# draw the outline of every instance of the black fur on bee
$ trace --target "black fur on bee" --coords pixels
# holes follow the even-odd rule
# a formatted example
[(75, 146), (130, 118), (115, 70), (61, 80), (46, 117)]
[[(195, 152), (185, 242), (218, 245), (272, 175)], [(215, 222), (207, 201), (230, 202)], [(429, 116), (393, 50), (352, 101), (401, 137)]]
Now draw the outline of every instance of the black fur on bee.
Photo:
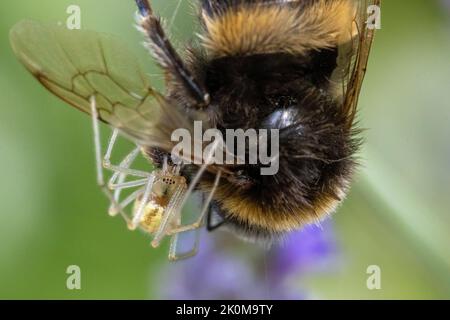
[[(170, 68), (166, 68), (169, 80), (168, 98), (175, 105), (182, 106), (186, 117), (192, 120), (202, 119), (208, 127), (216, 128), (224, 133), (228, 129), (279, 129), (279, 172), (272, 176), (260, 175), (260, 165), (246, 165), (228, 166), (214, 197), (210, 212), (223, 218), (228, 228), (251, 240), (272, 240), (310, 223), (317, 223), (334, 212), (347, 193), (357, 164), (355, 157), (361, 142), (354, 118), (354, 111), (346, 105), (346, 93), (338, 87), (342, 84), (340, 61), (347, 59), (345, 50), (354, 40), (355, 1), (341, 0), (309, 0), (287, 1), (263, 0), (201, 0), (201, 23), (203, 27), (200, 46), (186, 49), (185, 69), (190, 71), (190, 79), (209, 96), (208, 104), (202, 98), (196, 103), (186, 95), (185, 85)], [(208, 193), (215, 178), (214, 170), (209, 170), (202, 177), (199, 190)], [(163, 151), (149, 151), (156, 163), (161, 163)], [(181, 171), (188, 179), (196, 172), (195, 167), (189, 166)]]

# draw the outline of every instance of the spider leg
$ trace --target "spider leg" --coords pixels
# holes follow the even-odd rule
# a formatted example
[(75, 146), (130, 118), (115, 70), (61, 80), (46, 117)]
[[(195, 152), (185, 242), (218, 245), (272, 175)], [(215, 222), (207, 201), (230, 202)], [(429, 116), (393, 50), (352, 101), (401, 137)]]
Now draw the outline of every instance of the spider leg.
[[(120, 131), (116, 128), (113, 132), (108, 144), (107, 152), (106, 152), (102, 162), (100, 162), (100, 166), (107, 170), (113, 171), (114, 173), (109, 182), (113, 181), (113, 182), (117, 180), (119, 175), (122, 174), (129, 175), (137, 177), (143, 177), (147, 178), (151, 176), (151, 173), (138, 170), (131, 169), (129, 168), (138, 155), (140, 151), (140, 146), (136, 147), (129, 155), (127, 155), (120, 165), (112, 165), (111, 160), (112, 152), (116, 143)], [(96, 125), (94, 123), (94, 133), (96, 129), (98, 132), (98, 149), (96, 146), (96, 153), (99, 161), (101, 157), (100, 137), (99, 133), (98, 118), (98, 114), (96, 108), (95, 109), (96, 115), (95, 119)], [(95, 104), (95, 98), (93, 98), (94, 102)], [(99, 167), (99, 164), (96, 166)]]
[(155, 248), (159, 246), (163, 238), (167, 233), (168, 228), (170, 227), (170, 223), (172, 222), (174, 218), (181, 214), (182, 204), (185, 194), (185, 186), (178, 186), (167, 207), (166, 212), (161, 222), (158, 230), (155, 234), (153, 239), (151, 245)]
[[(153, 177), (153, 175), (147, 179), (143, 179), (134, 181), (126, 182), (120, 184), (112, 185), (108, 185), (108, 190), (114, 191), (113, 197), (115, 203), (119, 203), (119, 207), (123, 209), (127, 207), (132, 201), (137, 199), (139, 195), (143, 193), (143, 186), (147, 184)], [(126, 198), (121, 203), (120, 196), (121, 192), (125, 189), (131, 188), (135, 188), (138, 187), (140, 188), (134, 192)], [(108, 211), (111, 216), (115, 216), (118, 212), (117, 210), (117, 206), (112, 203)]]
[[(220, 143), (215, 143), (209, 154), (207, 156), (204, 163), (191, 181), (188, 189), (183, 185), (178, 186), (170, 200), (165, 213), (155, 234), (151, 244), (155, 248), (159, 246), (164, 236), (169, 235), (174, 235), (173, 240), (171, 238), (172, 248), (176, 248), (176, 244), (178, 239), (178, 234), (192, 230), (199, 229), (203, 223), (204, 217), (212, 200), (215, 191), (220, 181), (221, 174), (220, 170), (217, 174), (214, 185), (208, 198), (197, 221), (190, 225), (171, 228), (171, 224), (175, 221), (178, 226), (181, 224), (181, 212), (187, 200), (197, 185), (203, 174), (211, 163), (215, 151), (219, 144)], [(187, 254), (191, 254), (197, 250), (199, 241), (197, 236), (194, 250)], [(164, 170), (167, 169), (166, 159), (164, 160)], [(170, 256), (174, 259), (176, 259), (176, 253), (174, 257), (173, 250)]]
[(153, 174), (148, 180), (146, 183), (143, 195), (142, 194), (142, 199), (138, 209), (135, 214), (129, 226), (130, 230), (135, 230), (138, 226), (145, 212), (145, 208), (150, 198), (152, 191), (153, 184), (155, 180), (155, 176)]
[[(121, 208), (125, 208), (137, 199), (143, 192), (142, 188), (140, 188), (129, 195), (119, 203)], [(111, 208), (114, 209), (114, 207), (111, 207), (110, 209), (111, 211)]]
[(176, 228), (171, 229), (167, 234), (169, 235), (173, 235), (189, 231), (200, 228), (204, 223), (204, 219), (208, 211), (209, 207), (211, 203), (216, 190), (219, 184), (221, 176), (221, 172), (219, 171), (216, 176), (214, 184), (209, 194), (207, 199), (204, 203), (202, 209), (202, 210), (196, 222), (193, 223), (188, 225), (180, 226)]
[[(109, 165), (113, 149), (118, 138), (119, 130), (115, 129), (110, 139), (108, 146), (107, 151), (103, 159), (103, 166), (105, 169), (109, 169), (114, 172), (109, 180), (108, 185), (108, 189), (114, 191), (114, 198), (115, 202), (119, 202), (121, 194), (124, 189), (144, 186), (147, 182), (149, 178), (142, 179), (126, 182), (125, 181), (129, 174), (123, 171), (131, 169), (130, 167), (140, 153), (141, 148), (138, 146), (123, 159), (121, 163), (116, 167), (121, 169), (119, 170), (110, 169), (114, 166)], [(121, 208), (124, 208), (134, 200), (136, 199), (140, 192), (136, 192), (132, 194), (135, 195), (132, 199), (127, 198), (127, 201), (120, 205)], [(109, 214), (113, 216), (117, 215), (117, 207), (112, 203), (109, 209)]]
[[(114, 198), (115, 202), (119, 202), (121, 194), (124, 189), (139, 187), (143, 186), (147, 183), (148, 179), (141, 179), (132, 181), (124, 182), (128, 176), (128, 174), (119, 171), (115, 171), (111, 177), (108, 183), (108, 188), (114, 191)], [(128, 169), (135, 160), (140, 153), (140, 147), (136, 147), (133, 151), (129, 153), (119, 165), (118, 167), (124, 169)], [(109, 143), (108, 150), (105, 156), (104, 160), (109, 161), (112, 151), (114, 145), (117, 138), (118, 130), (114, 130), (114, 131)], [(122, 202), (120, 204), (120, 208), (125, 208), (142, 193), (141, 188), (133, 193)], [(116, 207), (112, 203), (108, 211), (111, 216), (114, 216), (118, 214)]]
[(115, 209), (114, 211), (120, 214), (127, 223), (129, 223), (129, 219), (122, 207), (118, 204), (113, 195), (111, 191), (106, 184), (102, 166), (102, 151), (100, 137), (100, 133), (98, 113), (95, 96), (92, 96), (90, 100), (91, 106), (91, 110), (93, 129), (94, 137), (95, 157), (96, 161), (97, 183), (110, 201), (111, 205)]
[[(221, 176), (221, 172), (219, 171), (216, 176), (214, 184), (212, 189), (209, 195), (203, 206), (202, 211), (198, 219), (195, 223), (189, 225), (181, 226), (177, 228), (171, 229), (167, 234), (172, 236), (170, 243), (169, 260), (174, 261), (185, 259), (193, 256), (197, 254), (199, 246), (200, 236), (200, 229), (204, 222), (205, 216), (209, 209), (212, 199), (217, 188), (219, 184)], [(185, 253), (177, 254), (177, 245), (180, 233), (181, 234), (186, 232), (194, 230), (196, 231), (193, 249)], [(181, 222), (181, 219), (178, 220)]]
[[(121, 191), (125, 189), (133, 188), (143, 186), (150, 180), (148, 179), (152, 179), (153, 176), (151, 176), (147, 179), (142, 179), (126, 182), (110, 185), (109, 183), (108, 188), (111, 190), (117, 191)], [(116, 199), (116, 195), (115, 193), (115, 197)]]
[(145, 185), (146, 179), (127, 182), (125, 183), (126, 176), (143, 177), (148, 178), (152, 175), (151, 173), (130, 169), (131, 165), (140, 153), (140, 147), (137, 147), (125, 157), (123, 161), (117, 166), (111, 164), (111, 157), (112, 151), (116, 143), (119, 132), (118, 128), (114, 130), (108, 144), (108, 147), (102, 162), (100, 162), (101, 154), (100, 138), (98, 124), (98, 120), (95, 116), (94, 121), (94, 134), (97, 163), (98, 181), (101, 181), (104, 185), (104, 180), (102, 167), (107, 170), (113, 171), (113, 174), (109, 180), (107, 185), (110, 190), (115, 190), (114, 195), (114, 199), (118, 202), (122, 190), (126, 188), (130, 188)]
[[(119, 167), (125, 169), (129, 169), (132, 164), (140, 153), (140, 147), (136, 147), (133, 151), (129, 153), (119, 165)], [(111, 186), (118, 184), (124, 183), (128, 175), (125, 173), (123, 173), (116, 171), (111, 177), (108, 184)], [(104, 158), (104, 162), (109, 161), (109, 159), (105, 160)], [(113, 134), (117, 131), (115, 130)]]
[[(102, 150), (100, 136), (100, 131), (98, 113), (95, 96), (91, 96), (91, 109), (94, 137), (97, 178), (97, 182), (101, 189), (105, 194), (111, 203), (108, 213), (112, 216), (120, 214), (129, 226), (131, 222), (124, 208), (139, 196), (142, 192), (141, 188), (129, 196), (121, 203), (119, 203), (120, 195), (122, 190), (127, 188), (140, 187), (145, 185), (154, 177), (152, 173), (129, 169), (130, 166), (139, 154), (140, 148), (136, 148), (129, 154), (125, 158), (118, 166), (112, 165), (110, 161), (113, 149), (116, 143), (118, 137), (119, 131), (115, 129), (110, 139), (107, 150), (104, 157), (102, 159)], [(114, 172), (108, 183), (106, 183), (103, 168)], [(126, 176), (143, 177), (146, 179), (134, 180), (136, 181), (125, 182)]]
[[(207, 200), (206, 201), (203, 206), (202, 211), (197, 221), (192, 224), (184, 226), (180, 226), (173, 228), (166, 233), (166, 235), (172, 235), (171, 242), (171, 249), (169, 253), (169, 260), (177, 260), (195, 255), (198, 250), (199, 242), (199, 233), (196, 234), (196, 240), (193, 248), (191, 251), (181, 255), (177, 255), (176, 251), (179, 234), (190, 231), (199, 229), (202, 225), (204, 221), (204, 218), (208, 210), (214, 194), (219, 184), (221, 176), (221, 170), (216, 175), (215, 181)], [(182, 199), (178, 209), (180, 214), (183, 207), (189, 197), (193, 191), (212, 160), (215, 150), (220, 144), (216, 142), (210, 152), (207, 156), (204, 164), (200, 168), (192, 180), (188, 189), (182, 196)], [(181, 218), (180, 218), (177, 225), (181, 225)]]
[(170, 247), (168, 259), (171, 261), (177, 261), (189, 258), (194, 256), (198, 253), (200, 238), (200, 229), (196, 229), (195, 232), (195, 242), (193, 248), (189, 252), (178, 254), (177, 251), (177, 246), (179, 238), (180, 233), (178, 233), (172, 236), (170, 242)]
[[(124, 211), (124, 204), (128, 205), (139, 196), (139, 192), (134, 193), (121, 204), (119, 202), (122, 189), (140, 187), (145, 185), (149, 179), (153, 177), (153, 173), (130, 169), (131, 165), (139, 154), (141, 150), (139, 146), (129, 153), (119, 165), (111, 165), (111, 156), (119, 134), (119, 130), (115, 129), (112, 134), (108, 144), (107, 151), (102, 159), (102, 149), (100, 139), (100, 132), (98, 116), (98, 111), (96, 107), (95, 95), (91, 99), (91, 108), (94, 136), (97, 178), (97, 182), (110, 201), (111, 205), (108, 211), (111, 216), (115, 216), (120, 213), (127, 223), (130, 223), (128, 216)], [(103, 168), (114, 172), (107, 184), (104, 177)], [(125, 182), (126, 176), (142, 177), (146, 179)]]

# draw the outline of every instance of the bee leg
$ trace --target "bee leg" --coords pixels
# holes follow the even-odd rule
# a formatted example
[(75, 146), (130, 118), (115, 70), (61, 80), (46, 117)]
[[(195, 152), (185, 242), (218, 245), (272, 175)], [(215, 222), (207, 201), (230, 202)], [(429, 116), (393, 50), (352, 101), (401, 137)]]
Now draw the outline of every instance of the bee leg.
[(149, 41), (149, 47), (152, 54), (158, 63), (175, 81), (179, 83), (181, 87), (192, 100), (191, 105), (204, 107), (208, 105), (210, 101), (210, 96), (203, 84), (201, 84), (187, 67), (168, 39), (161, 24), (160, 18), (155, 15), (148, 0), (135, 0), (139, 9), (140, 17), (139, 25), (147, 36)]
[(207, 231), (211, 232), (214, 231), (219, 228), (225, 224), (226, 224), (227, 220), (223, 218), (221, 218), (222, 220), (214, 224), (213, 223), (213, 217), (214, 213), (212, 209), (212, 207), (210, 207), (207, 216), (207, 223), (206, 225)]

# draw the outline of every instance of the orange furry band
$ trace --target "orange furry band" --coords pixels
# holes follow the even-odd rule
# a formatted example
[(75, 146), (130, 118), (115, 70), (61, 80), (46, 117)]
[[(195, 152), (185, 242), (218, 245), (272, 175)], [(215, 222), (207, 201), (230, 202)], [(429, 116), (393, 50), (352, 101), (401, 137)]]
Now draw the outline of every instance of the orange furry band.
[(246, 55), (276, 53), (304, 54), (309, 51), (333, 47), (352, 39), (355, 30), (353, 22), (356, 12), (355, 2), (351, 0), (320, 0), (305, 8), (299, 9), (283, 6), (260, 6), (250, 5), (233, 8), (219, 16), (209, 16), (204, 13), (203, 18), (206, 30), (206, 34), (200, 36), (204, 46), (212, 57), (220, 57), (234, 55)]

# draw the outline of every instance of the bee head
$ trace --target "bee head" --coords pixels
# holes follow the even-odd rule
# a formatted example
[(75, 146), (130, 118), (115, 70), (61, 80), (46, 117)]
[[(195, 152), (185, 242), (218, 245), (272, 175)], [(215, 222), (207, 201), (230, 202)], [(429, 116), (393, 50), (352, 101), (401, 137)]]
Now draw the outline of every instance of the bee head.
[[(270, 238), (298, 228), (308, 223), (318, 222), (334, 211), (346, 194), (355, 166), (354, 155), (359, 145), (355, 130), (350, 129), (348, 116), (338, 98), (334, 97), (334, 90), (330, 78), (336, 67), (337, 50), (329, 49), (302, 56), (295, 56), (284, 53), (243, 57), (226, 57), (210, 62), (206, 77), (212, 99), (209, 109), (218, 129), (225, 133), (227, 129), (277, 130), (277, 149), (278, 172), (264, 176), (261, 171), (267, 164), (246, 164), (227, 167), (230, 173), (225, 176), (216, 193), (215, 208), (231, 225), (253, 238)], [(246, 160), (250, 157), (250, 149), (246, 148)]]

